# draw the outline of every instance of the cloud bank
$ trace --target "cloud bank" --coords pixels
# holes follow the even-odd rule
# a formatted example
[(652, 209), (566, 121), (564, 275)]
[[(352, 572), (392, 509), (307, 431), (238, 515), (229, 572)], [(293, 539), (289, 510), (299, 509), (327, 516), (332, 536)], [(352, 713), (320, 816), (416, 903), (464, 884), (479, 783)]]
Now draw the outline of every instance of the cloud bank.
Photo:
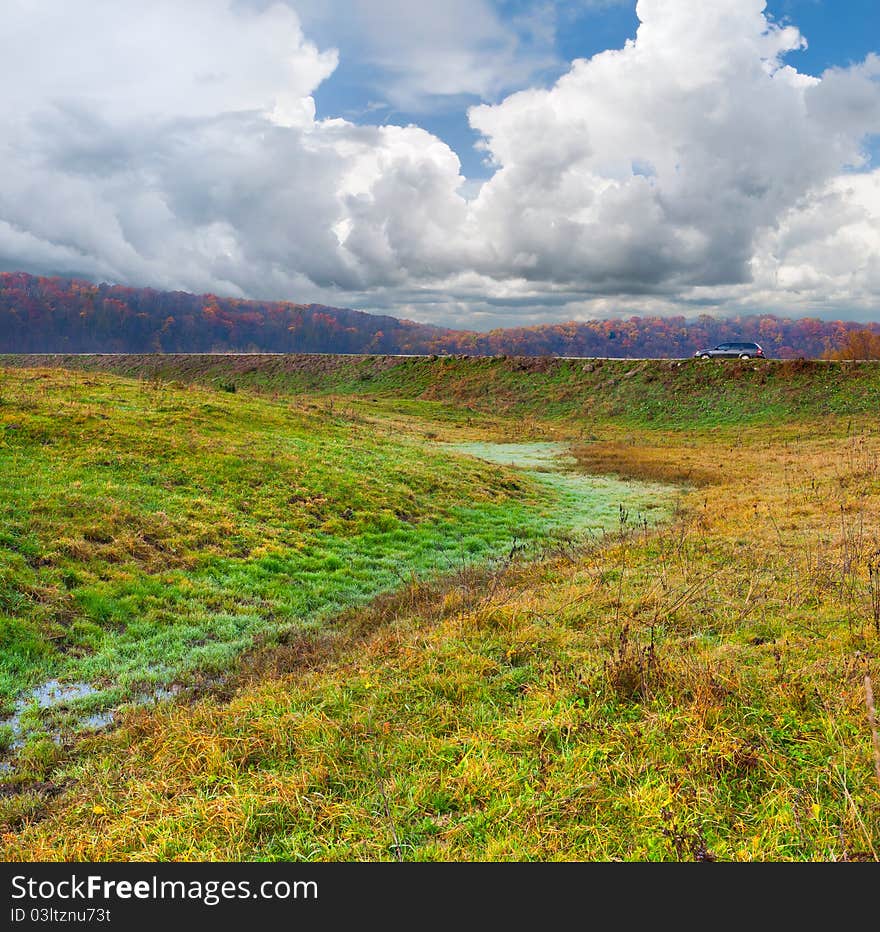
[(340, 119), (316, 119), (312, 93), (337, 67), (337, 50), (317, 47), (305, 34), (295, 6), (221, 0), (96, 1), (79, 10), (62, 0), (12, 0), (3, 23), (9, 52), (0, 57), (0, 97), (6, 119), (0, 142), (0, 268), (77, 275), (138, 285), (352, 305), (427, 321), (479, 327), (630, 312), (751, 311), (875, 318), (880, 292), (880, 172), (867, 163), (866, 141), (880, 130), (880, 57), (817, 76), (800, 75), (784, 58), (805, 41), (796, 29), (767, 21), (763, 0), (638, 0), (639, 34), (623, 48), (578, 61), (550, 88), (528, 88), (468, 113), (494, 174), (476, 192), (462, 175), (457, 155), (443, 141), (416, 126), (364, 126)]

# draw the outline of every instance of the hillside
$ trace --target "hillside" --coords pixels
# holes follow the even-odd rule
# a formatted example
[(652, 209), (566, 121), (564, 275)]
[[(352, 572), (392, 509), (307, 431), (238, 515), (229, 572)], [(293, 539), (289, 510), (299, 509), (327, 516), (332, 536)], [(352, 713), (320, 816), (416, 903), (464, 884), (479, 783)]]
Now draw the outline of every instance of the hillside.
[[(0, 273), (0, 353), (175, 353), (210, 352), (445, 354), (650, 358), (678, 358), (690, 356), (694, 350), (729, 340), (755, 340), (763, 345), (768, 356), (783, 358), (819, 358), (828, 347), (839, 345), (848, 332), (867, 325), (851, 322), (780, 318), (770, 315), (727, 318), (629, 317), (495, 330), (486, 333), (450, 329), (322, 305), (256, 301), (93, 283), (73, 279), (37, 277), (21, 273)], [(880, 333), (880, 323), (870, 326)]]
[[(435, 359), (170, 356), (0, 360), (0, 716), (0, 856), (5, 860), (876, 860), (880, 851), (880, 802), (864, 683), (880, 683), (877, 556), (880, 364), (595, 362), (536, 359)], [(557, 472), (546, 467), (555, 450), (566, 451)]]
[(613, 418), (616, 423), (642, 427), (766, 423), (874, 413), (880, 408), (880, 362), (784, 360), (705, 362), (698, 360), (584, 360), (523, 357), (444, 357), (406, 358), (387, 356), (347, 357), (324, 355), (165, 355), (76, 356), (18, 355), (0, 356), (0, 367), (48, 367), (117, 374), (152, 384), (196, 384), (229, 392), (248, 390), (275, 397), (313, 394), (364, 400), (370, 404), (440, 417), (450, 412), (508, 416), (532, 419), (564, 418), (588, 429), (591, 423)]

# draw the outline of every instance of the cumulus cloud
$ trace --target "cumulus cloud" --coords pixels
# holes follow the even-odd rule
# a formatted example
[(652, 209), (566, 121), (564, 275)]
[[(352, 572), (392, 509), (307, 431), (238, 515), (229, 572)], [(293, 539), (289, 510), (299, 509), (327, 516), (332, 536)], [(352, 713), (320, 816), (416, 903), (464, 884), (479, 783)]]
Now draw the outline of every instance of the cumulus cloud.
[[(0, 262), (3, 266), (65, 272), (168, 287), (221, 290), (232, 294), (298, 297), (304, 290), (365, 288), (402, 278), (401, 259), (423, 267), (432, 248), (446, 245), (435, 225), (456, 225), (458, 159), (445, 144), (417, 127), (359, 127), (341, 120), (316, 121), (311, 93), (336, 65), (335, 50), (319, 50), (304, 37), (296, 13), (280, 3), (257, 9), (224, 0), (94, 2), (86, 13), (58, 0), (14, 4), (6, 20), (15, 57), (1, 60), (0, 96), (9, 120), (0, 148)], [(340, 249), (340, 236), (351, 239), (352, 249)]]
[[(880, 175), (866, 164), (865, 139), (880, 130), (880, 58), (816, 77), (799, 74), (784, 58), (805, 42), (797, 30), (767, 21), (763, 0), (639, 0), (639, 34), (623, 48), (578, 61), (552, 87), (527, 89), (469, 111), (494, 174), (477, 190), (462, 177), (458, 157), (443, 141), (416, 126), (362, 126), (340, 119), (316, 120), (312, 93), (335, 69), (339, 53), (308, 40), (293, 0), (286, 4), (239, 0), (154, 1), (96, 0), (83, 9), (59, 0), (11, 0), (4, 23), (10, 54), (0, 57), (0, 95), (7, 123), (0, 141), (0, 266), (199, 291), (345, 304), (427, 320), (477, 326), (614, 313), (705, 308), (870, 314), (880, 293)], [(481, 80), (462, 66), (460, 79), (473, 90)], [(438, 30), (440, 59), (456, 61)]]
[(746, 307), (762, 307), (783, 314), (806, 313), (836, 316), (844, 309), (857, 319), (876, 319), (880, 289), (880, 171), (837, 176), (821, 188), (813, 191), (781, 217), (778, 224), (757, 236), (751, 267), (752, 274), (747, 284), (717, 297), (720, 304), (735, 302)]
[(782, 56), (804, 42), (796, 29), (773, 27), (763, 16), (764, 0), (728, 0), (707, 4), (668, 0), (639, 0), (639, 35), (623, 49), (580, 61), (551, 89), (521, 91), (496, 106), (476, 107), (470, 115), (498, 169), (473, 206), (491, 247), (481, 264), (488, 274), (567, 282), (599, 292), (668, 289), (748, 281), (756, 233), (773, 225), (808, 192), (822, 186), (844, 167), (862, 164), (861, 143), (866, 132), (880, 130), (880, 89), (873, 80), (875, 62), (816, 81), (782, 64)]

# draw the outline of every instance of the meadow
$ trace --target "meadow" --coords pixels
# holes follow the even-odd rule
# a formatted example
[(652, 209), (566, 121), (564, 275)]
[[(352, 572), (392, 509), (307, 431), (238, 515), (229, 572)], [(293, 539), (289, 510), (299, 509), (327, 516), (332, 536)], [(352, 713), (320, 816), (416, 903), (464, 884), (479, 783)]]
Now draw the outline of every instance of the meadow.
[[(872, 365), (468, 360), (295, 360), (285, 357), (104, 357), (52, 360), (5, 359), (0, 384), (0, 602), (2, 699), (9, 714), (22, 691), (50, 679), (94, 685), (96, 692), (32, 717), (0, 785), (3, 859), (876, 860), (880, 851), (880, 754), (867, 703), (866, 682), (880, 683), (880, 440), (875, 417), (880, 371)], [(551, 472), (527, 457), (556, 447), (571, 451), (565, 467)], [(81, 713), (114, 708), (113, 727), (90, 731)], [(487, 461), (514, 441), (523, 465)], [(160, 702), (137, 700), (159, 686), (179, 693)]]

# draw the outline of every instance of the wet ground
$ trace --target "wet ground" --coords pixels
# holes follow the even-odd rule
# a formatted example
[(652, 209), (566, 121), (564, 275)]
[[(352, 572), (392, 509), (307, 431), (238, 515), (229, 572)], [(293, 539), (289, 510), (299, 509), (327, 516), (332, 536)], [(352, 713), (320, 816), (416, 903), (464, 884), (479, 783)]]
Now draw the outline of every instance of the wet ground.
[[(102, 694), (102, 689), (85, 682), (62, 683), (56, 679), (51, 679), (18, 697), (12, 715), (0, 720), (0, 728), (5, 734), (5, 746), (8, 751), (16, 751), (24, 745), (26, 735), (36, 731), (45, 732), (52, 741), (60, 743), (65, 732), (89, 732), (103, 730), (114, 723), (117, 711), (110, 709), (88, 710), (89, 700)], [(169, 687), (158, 687), (140, 692), (128, 705), (146, 705), (172, 698), (180, 692), (180, 687), (173, 685)], [(13, 761), (0, 761), (0, 773), (13, 769)]]
[[(621, 479), (605, 475), (589, 475), (576, 471), (577, 462), (566, 442), (501, 443), (470, 442), (451, 445), (458, 452), (503, 466), (521, 469), (535, 481), (554, 493), (554, 498), (561, 499), (564, 506), (560, 513), (564, 516), (557, 529), (582, 533), (607, 531), (623, 523), (630, 526), (642, 524), (653, 525), (669, 516), (678, 488), (665, 484)], [(559, 510), (558, 500), (554, 509)]]

